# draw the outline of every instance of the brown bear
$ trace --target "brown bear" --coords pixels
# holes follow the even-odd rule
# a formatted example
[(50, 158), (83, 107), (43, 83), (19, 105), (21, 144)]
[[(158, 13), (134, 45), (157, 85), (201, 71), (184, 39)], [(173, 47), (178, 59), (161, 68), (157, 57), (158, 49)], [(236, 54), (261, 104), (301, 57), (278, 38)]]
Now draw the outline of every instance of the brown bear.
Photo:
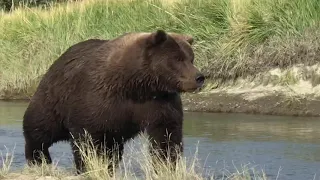
[[(107, 156), (118, 155), (117, 163), (121, 160), (124, 143), (128, 140), (135, 137), (138, 133), (145, 130), (150, 137), (152, 147), (158, 151), (162, 158), (169, 158), (172, 162), (176, 162), (178, 154), (183, 152), (182, 136), (183, 112), (180, 94), (184, 92), (192, 92), (199, 89), (203, 85), (205, 78), (194, 65), (194, 53), (192, 49), (193, 38), (188, 34), (168, 33), (162, 30), (148, 33), (136, 32), (128, 33), (116, 38), (108, 40), (92, 39), (81, 42), (70, 47), (55, 61), (41, 79), (40, 83), (27, 108), (23, 118), (23, 131), (25, 139), (25, 156), (29, 165), (41, 163), (40, 153), (44, 154), (47, 164), (52, 162), (48, 149), (52, 144), (61, 141), (70, 141), (72, 148), (75, 163), (78, 173), (84, 172), (84, 165), (78, 149), (74, 144), (86, 131), (90, 134), (95, 143), (98, 153), (109, 152)], [(178, 149), (169, 154), (165, 153), (177, 145)], [(169, 134), (171, 139), (166, 139)], [(116, 143), (118, 148), (114, 149)]]

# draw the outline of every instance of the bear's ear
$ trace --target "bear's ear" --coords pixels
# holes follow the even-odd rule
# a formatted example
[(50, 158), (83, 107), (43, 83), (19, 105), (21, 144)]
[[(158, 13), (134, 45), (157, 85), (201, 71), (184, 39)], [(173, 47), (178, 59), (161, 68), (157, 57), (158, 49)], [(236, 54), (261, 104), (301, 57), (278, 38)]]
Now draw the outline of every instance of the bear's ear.
[(187, 35), (185, 35), (185, 38), (187, 42), (191, 45), (193, 44), (194, 40), (195, 39), (191, 36)]
[(192, 36), (191, 35), (183, 34), (174, 33), (170, 33), (168, 34), (174, 38), (180, 39), (186, 41), (191, 45), (193, 44), (194, 40)]
[(149, 43), (152, 45), (157, 45), (161, 44), (167, 40), (167, 33), (165, 31), (161, 30), (157, 30), (156, 32), (152, 33), (149, 39)]

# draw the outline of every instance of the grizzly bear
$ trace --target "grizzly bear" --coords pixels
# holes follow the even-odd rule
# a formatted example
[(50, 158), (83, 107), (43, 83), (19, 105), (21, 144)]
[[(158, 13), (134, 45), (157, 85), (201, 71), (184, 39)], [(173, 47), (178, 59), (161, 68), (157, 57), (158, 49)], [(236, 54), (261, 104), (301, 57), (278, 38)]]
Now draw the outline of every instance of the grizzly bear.
[[(116, 38), (107, 40), (92, 39), (81, 42), (70, 47), (52, 64), (41, 80), (35, 93), (31, 99), (23, 118), (23, 132), (25, 140), (25, 157), (29, 165), (41, 163), (40, 154), (44, 155), (47, 164), (52, 162), (48, 149), (53, 144), (60, 141), (70, 141), (76, 167), (78, 174), (85, 171), (83, 160), (75, 143), (87, 132), (91, 135), (98, 153), (108, 153), (107, 158), (117, 154), (116, 164), (122, 158), (124, 143), (145, 130), (151, 139), (151, 145), (159, 153), (161, 158), (168, 158), (173, 163), (177, 161), (178, 154), (183, 152), (182, 134), (183, 118), (183, 109), (180, 94), (184, 92), (193, 92), (200, 89), (204, 82), (205, 78), (194, 65), (194, 53), (192, 47), (193, 39), (191, 35), (166, 32), (160, 29), (154, 32), (133, 32), (124, 34)], [(178, 150), (167, 152), (174, 147), (178, 147)], [(166, 140), (167, 136), (170, 136), (170, 140)]]

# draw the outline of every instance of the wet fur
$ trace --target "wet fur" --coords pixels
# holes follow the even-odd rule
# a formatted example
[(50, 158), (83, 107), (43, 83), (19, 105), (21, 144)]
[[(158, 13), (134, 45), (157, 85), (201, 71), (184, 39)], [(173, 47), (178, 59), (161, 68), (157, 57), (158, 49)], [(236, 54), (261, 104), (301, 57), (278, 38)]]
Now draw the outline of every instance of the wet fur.
[[(84, 129), (90, 133), (101, 153), (105, 152), (101, 145), (104, 144), (110, 151), (117, 143), (119, 150), (112, 153), (119, 153), (120, 161), (123, 153), (123, 144), (128, 140), (135, 137), (140, 132), (146, 130), (152, 140), (154, 147), (165, 151), (168, 144), (172, 147), (177, 145), (180, 152), (183, 152), (182, 134), (183, 114), (180, 93), (176, 88), (180, 85), (176, 78), (170, 76), (175, 76), (174, 71), (168, 76), (168, 72), (158, 69), (152, 69), (148, 60), (150, 56), (157, 59), (148, 48), (152, 48), (153, 43), (163, 42), (162, 36), (157, 37), (151, 36), (151, 33), (129, 33), (114, 39), (108, 40), (91, 39), (76, 44), (72, 46), (54, 62), (42, 79), (25, 113), (23, 121), (23, 131), (25, 139), (25, 156), (29, 164), (40, 163), (40, 156), (39, 152), (43, 152), (48, 163), (52, 162), (48, 149), (53, 144), (60, 141), (70, 141), (72, 148), (75, 162), (78, 173), (84, 172), (84, 167), (77, 149), (74, 144), (74, 140), (78, 140), (84, 133)], [(181, 47), (177, 42), (181, 40), (186, 44), (185, 39), (169, 38), (173, 46), (171, 50), (165, 49), (164, 53), (170, 55), (171, 51), (179, 50), (180, 55), (183, 51), (190, 54), (190, 49)], [(159, 63), (164, 63), (166, 57), (159, 54)], [(171, 156), (173, 163), (176, 159), (177, 154), (173, 153)], [(169, 143), (166, 139), (167, 133), (171, 134)]]

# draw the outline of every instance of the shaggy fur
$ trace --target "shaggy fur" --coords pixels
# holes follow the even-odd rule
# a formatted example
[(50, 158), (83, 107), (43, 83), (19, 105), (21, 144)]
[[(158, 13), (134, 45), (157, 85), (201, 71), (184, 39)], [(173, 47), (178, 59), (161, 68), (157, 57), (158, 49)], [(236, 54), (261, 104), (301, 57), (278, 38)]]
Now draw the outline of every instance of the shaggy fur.
[[(40, 163), (40, 152), (44, 153), (47, 163), (51, 163), (51, 158), (48, 149), (54, 142), (70, 140), (73, 151), (76, 167), (79, 173), (84, 171), (84, 166), (74, 141), (79, 140), (84, 133), (84, 128), (92, 136), (100, 153), (106, 152), (103, 145), (112, 153), (118, 153), (119, 157), (118, 161), (122, 158), (124, 142), (134, 137), (140, 132), (146, 130), (152, 140), (154, 148), (162, 152), (166, 152), (175, 146), (179, 146), (179, 152), (170, 154), (172, 162), (176, 161), (177, 153), (183, 152), (182, 137), (183, 113), (180, 96), (180, 92), (191, 92), (202, 86), (204, 78), (193, 65), (194, 55), (191, 46), (193, 39), (187, 35), (168, 33), (160, 30), (152, 33), (128, 33), (114, 39), (108, 40), (91, 39), (72, 46), (54, 62), (42, 79), (25, 113), (23, 121), (23, 129), (25, 140), (25, 156), (29, 164)], [(170, 133), (170, 142), (165, 138)], [(167, 154), (163, 153), (161, 157), (166, 158)], [(113, 150), (117, 143), (117, 150)]]

